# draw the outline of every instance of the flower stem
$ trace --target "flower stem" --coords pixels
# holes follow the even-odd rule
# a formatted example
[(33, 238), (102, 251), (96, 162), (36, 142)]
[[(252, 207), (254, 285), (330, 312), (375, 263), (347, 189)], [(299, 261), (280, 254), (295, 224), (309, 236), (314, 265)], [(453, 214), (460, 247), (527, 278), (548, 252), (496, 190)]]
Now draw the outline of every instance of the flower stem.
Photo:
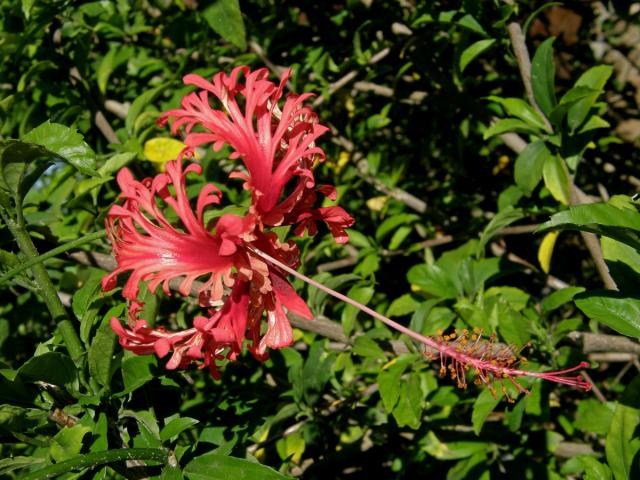
[(3, 215), (6, 224), (14, 237), (19, 248), (30, 266), (37, 289), (62, 335), (63, 340), (72, 359), (77, 366), (81, 365), (84, 353), (84, 349), (80, 339), (72, 323), (69, 319), (66, 311), (51, 280), (45, 267), (39, 259), (39, 254), (21, 218), (15, 220), (7, 215)]

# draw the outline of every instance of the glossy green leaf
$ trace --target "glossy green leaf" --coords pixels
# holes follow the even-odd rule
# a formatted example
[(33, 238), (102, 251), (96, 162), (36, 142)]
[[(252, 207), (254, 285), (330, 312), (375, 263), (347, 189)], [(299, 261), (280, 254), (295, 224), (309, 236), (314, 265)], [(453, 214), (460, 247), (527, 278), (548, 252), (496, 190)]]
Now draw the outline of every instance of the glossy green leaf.
[(488, 444), (484, 442), (470, 441), (455, 441), (446, 443), (439, 440), (435, 434), (431, 431), (427, 435), (424, 448), (427, 453), (439, 460), (455, 460), (470, 457), (478, 453), (486, 451)]
[(580, 456), (578, 458), (582, 464), (584, 468), (584, 480), (609, 480), (613, 479), (611, 470), (608, 465), (600, 462), (593, 457), (589, 456)]
[(613, 71), (613, 67), (606, 65), (601, 65), (588, 69), (576, 82), (574, 87), (587, 87), (595, 91), (593, 94), (589, 95), (577, 102), (568, 110), (567, 117), (567, 122), (572, 132), (576, 131), (583, 123), (590, 111), (593, 107), (604, 86), (611, 75)]
[(488, 99), (501, 105), (509, 116), (515, 117), (521, 120), (533, 129), (542, 130), (547, 130), (543, 119), (537, 111), (526, 102), (519, 98), (505, 98), (494, 96), (490, 96)]
[(419, 307), (419, 302), (414, 299), (411, 294), (404, 294), (393, 301), (387, 310), (386, 315), (390, 317), (407, 315), (412, 313)]
[(136, 356), (125, 359), (122, 363), (122, 373), (125, 389), (121, 394), (132, 392), (157, 377), (153, 372), (157, 363), (154, 356)]
[(85, 175), (96, 176), (95, 165), (96, 157), (94, 152), (91, 148), (84, 140), (83, 136), (75, 130), (60, 124), (54, 123), (47, 121), (29, 132), (23, 136), (22, 141), (39, 145), (52, 152), (59, 158), (64, 160), (75, 167), (79, 171)]
[(555, 67), (553, 57), (553, 46), (554, 38), (552, 37), (541, 43), (534, 55), (531, 64), (531, 79), (534, 96), (536, 102), (545, 115), (549, 116), (556, 104), (555, 89)]
[(165, 442), (178, 435), (192, 426), (198, 424), (199, 420), (193, 418), (185, 417), (179, 417), (175, 418), (163, 427), (159, 434), (161, 441)]
[(448, 299), (454, 299), (458, 294), (458, 289), (456, 285), (449, 274), (436, 265), (415, 265), (408, 270), (407, 277), (409, 283), (418, 287), (428, 293), (437, 297)]
[(58, 352), (48, 352), (31, 358), (18, 369), (18, 377), (25, 381), (42, 381), (60, 386), (70, 386), (76, 381), (76, 368), (72, 360), (67, 356)]
[(257, 479), (266, 480), (284, 480), (289, 478), (266, 466), (243, 459), (210, 453), (197, 457), (187, 464), (183, 472), (188, 480), (253, 480)]
[(49, 452), (52, 458), (55, 462), (59, 462), (67, 460), (80, 453), (82, 446), (82, 441), (86, 434), (90, 432), (90, 428), (81, 424), (78, 424), (72, 427), (65, 427), (58, 432), (53, 438), (50, 447)]
[(640, 279), (640, 252), (632, 247), (616, 240), (606, 237), (601, 237), (601, 243), (603, 256), (607, 264), (610, 273), (617, 285), (619, 290), (633, 296), (637, 291), (637, 286)]
[(383, 367), (377, 375), (377, 381), (381, 398), (387, 412), (392, 412), (398, 401), (400, 394), (399, 386), (401, 383), (401, 377), (409, 365), (416, 361), (416, 355), (412, 354), (406, 354), (396, 358)]
[(487, 128), (483, 134), (483, 139), (486, 140), (493, 136), (511, 132), (535, 135), (539, 135), (541, 133), (538, 129), (519, 119), (513, 118), (506, 118), (504, 119), (500, 119), (494, 122)]
[(419, 377), (417, 373), (411, 373), (406, 381), (401, 382), (397, 387), (399, 391), (398, 400), (394, 408), (392, 413), (399, 427), (407, 426), (413, 429), (420, 428), (424, 400)]
[(455, 22), (459, 25), (481, 35), (486, 36), (487, 34), (482, 26), (473, 16), (469, 14), (465, 14), (465, 15)]
[(460, 56), (459, 65), (461, 74), (471, 62), (480, 55), (486, 51), (495, 43), (496, 39), (486, 39), (475, 42), (465, 49)]
[(116, 342), (116, 336), (107, 320), (97, 330), (91, 342), (90, 348), (88, 350), (88, 365), (91, 376), (102, 386), (109, 386), (111, 375), (111, 369), (112, 359)]
[(515, 162), (514, 169), (514, 175), (515, 181), (518, 186), (526, 195), (530, 195), (536, 187), (542, 178), (543, 174), (543, 168), (547, 160), (553, 156), (543, 141), (538, 140), (529, 144), (518, 156)]
[(578, 294), (585, 291), (585, 287), (566, 287), (552, 293), (543, 299), (541, 303), (542, 310), (544, 313), (548, 313), (556, 309), (570, 301)]
[(549, 190), (554, 198), (562, 204), (567, 205), (571, 202), (571, 180), (569, 172), (565, 163), (561, 158), (556, 155), (550, 155), (545, 158), (542, 171), (544, 181), (545, 185)]
[[(347, 304), (343, 310), (341, 316), (341, 321), (345, 335), (349, 336), (353, 330), (356, 318), (361, 311), (352, 305)], [(356, 301), (366, 305), (371, 299), (375, 292), (373, 287), (369, 286), (353, 286), (347, 294), (348, 297)]]
[(16, 470), (41, 464), (45, 462), (45, 458), (40, 458), (29, 456), (15, 456), (13, 457), (0, 459), (0, 475), (6, 475), (15, 470)]
[(544, 231), (555, 228), (585, 231), (609, 237), (631, 246), (636, 249), (640, 249), (640, 214), (632, 204), (624, 203), (628, 200), (624, 197), (619, 202), (615, 196), (607, 203), (598, 203), (573, 206), (566, 210), (553, 215), (550, 220), (541, 225), (538, 231)]
[(214, 2), (203, 10), (202, 14), (208, 24), (215, 32), (234, 45), (242, 50), (246, 50), (246, 35), (244, 23), (238, 0), (214, 0)]
[(507, 207), (496, 214), (486, 226), (481, 234), (476, 250), (476, 256), (481, 256), (484, 254), (484, 250), (488, 242), (498, 234), (500, 230), (517, 221), (524, 217), (524, 211), (520, 209), (515, 209), (511, 207)]
[(479, 435), (484, 424), (489, 415), (496, 407), (500, 402), (502, 395), (500, 394), (493, 394), (489, 389), (485, 388), (480, 392), (475, 401), (473, 407), (471, 420), (475, 434)]
[(640, 427), (640, 377), (636, 377), (627, 388), (615, 410), (609, 431), (606, 438), (605, 449), (607, 462), (616, 480), (624, 480), (636, 478), (640, 475), (640, 463), (637, 458), (640, 451), (640, 435), (637, 434)]
[(589, 291), (575, 296), (575, 302), (579, 309), (588, 317), (604, 324), (616, 331), (622, 334), (634, 337), (640, 338), (640, 299), (629, 297), (622, 293), (614, 291)]
[(166, 91), (167, 85), (160, 85), (160, 86), (150, 89), (141, 94), (133, 101), (125, 119), (125, 127), (129, 135), (134, 134), (134, 126), (138, 118), (146, 107), (154, 101), (159, 96)]
[(393, 232), (397, 231), (398, 228), (415, 222), (419, 217), (414, 214), (401, 214), (397, 215), (394, 215), (384, 220), (378, 227), (375, 234), (376, 240), (380, 241), (381, 240)]

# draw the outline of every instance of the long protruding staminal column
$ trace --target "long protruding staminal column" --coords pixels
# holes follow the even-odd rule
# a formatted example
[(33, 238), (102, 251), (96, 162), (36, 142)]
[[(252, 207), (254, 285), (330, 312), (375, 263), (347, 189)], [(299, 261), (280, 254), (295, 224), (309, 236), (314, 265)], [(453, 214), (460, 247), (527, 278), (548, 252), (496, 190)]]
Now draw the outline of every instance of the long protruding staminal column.
[(573, 372), (588, 365), (585, 361), (573, 368), (557, 372), (532, 372), (514, 368), (515, 357), (509, 362), (496, 361), (496, 358), (484, 351), (474, 355), (453, 344), (441, 341), (418, 333), (396, 322), (366, 306), (320, 283), (293, 269), (262, 251), (250, 247), (250, 251), (275, 266), (332, 296), (353, 306), (375, 318), (392, 328), (439, 352), (444, 366), (445, 357), (451, 359), (452, 365), (456, 374), (453, 378), (462, 376), (462, 382), (458, 381), (460, 386), (467, 386), (464, 377), (465, 366), (472, 367), (479, 376), (482, 382), (491, 387), (491, 378), (487, 377), (486, 373), (490, 373), (496, 379), (509, 378), (520, 391), (527, 392), (524, 388), (517, 383), (513, 377), (526, 376), (541, 378), (587, 390), (591, 389), (591, 384), (584, 381), (579, 375), (575, 377), (561, 377), (562, 374)]
[(299, 272), (289, 267), (285, 264), (265, 253), (256, 249), (251, 249), (252, 252), (274, 265), (294, 276), (334, 297), (351, 305), (379, 320), (390, 327), (413, 338), (419, 342), (441, 352), (443, 346), (435, 340), (429, 337), (420, 334), (392, 320), (370, 308), (322, 284)]

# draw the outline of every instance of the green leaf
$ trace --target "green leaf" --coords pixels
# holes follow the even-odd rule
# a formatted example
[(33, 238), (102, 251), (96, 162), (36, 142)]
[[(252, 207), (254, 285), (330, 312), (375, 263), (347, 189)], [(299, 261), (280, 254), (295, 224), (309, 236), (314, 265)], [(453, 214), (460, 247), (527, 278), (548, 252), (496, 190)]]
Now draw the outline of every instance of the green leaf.
[(581, 127), (578, 133), (581, 134), (594, 130), (604, 128), (610, 128), (611, 124), (598, 115), (590, 115), (586, 123)]
[(113, 354), (116, 342), (116, 336), (111, 327), (107, 318), (98, 329), (91, 343), (88, 353), (88, 365), (91, 376), (102, 386), (109, 386), (111, 375), (111, 366)]
[(100, 298), (102, 292), (101, 283), (102, 279), (105, 275), (104, 271), (96, 269), (91, 269), (88, 277), (80, 287), (73, 295), (72, 300), (72, 309), (77, 319), (82, 323), (91, 304), (98, 298)]
[(541, 139), (528, 144), (526, 148), (519, 154), (515, 162), (514, 169), (514, 176), (517, 186), (528, 196), (531, 194), (541, 180), (543, 173), (543, 168), (547, 160), (553, 156)]
[(405, 225), (411, 224), (418, 220), (418, 216), (414, 214), (408, 214), (404, 214), (394, 215), (386, 219), (380, 224), (376, 230), (375, 236), (376, 240), (380, 241), (386, 236), (392, 232), (397, 231), (398, 228)]
[(213, 30), (225, 39), (242, 50), (246, 50), (246, 36), (245, 27), (238, 0), (215, 0), (213, 3), (203, 10), (202, 15)]
[(640, 214), (631, 203), (628, 203), (628, 197), (613, 196), (608, 203), (598, 203), (573, 206), (566, 210), (553, 215), (550, 220), (541, 225), (538, 232), (554, 229), (565, 229), (585, 231), (609, 237), (631, 246), (640, 251)]
[(164, 84), (146, 91), (136, 98), (129, 109), (125, 121), (125, 127), (130, 137), (134, 132), (134, 126), (136, 121), (144, 109), (150, 104), (159, 96), (166, 91), (168, 85)]
[(577, 406), (576, 418), (573, 424), (575, 427), (585, 432), (594, 433), (600, 435), (606, 435), (610, 428), (615, 408), (614, 403), (603, 403), (595, 399), (586, 398), (580, 401)]
[(579, 293), (584, 292), (586, 288), (580, 287), (567, 287), (562, 289), (561, 289), (554, 292), (542, 300), (541, 305), (543, 313), (548, 313), (556, 309), (570, 301)]
[(553, 57), (553, 41), (556, 39), (552, 37), (544, 41), (537, 49), (532, 60), (531, 67), (531, 79), (534, 96), (536, 102), (545, 115), (549, 117), (556, 104), (555, 89), (555, 67)]
[(399, 391), (398, 401), (392, 413), (399, 427), (408, 426), (413, 429), (419, 428), (421, 422), (421, 418), (424, 402), (424, 398), (420, 384), (419, 374), (412, 372), (407, 380), (400, 383), (397, 387)]
[(407, 274), (407, 278), (410, 283), (435, 296), (445, 299), (453, 299), (457, 297), (458, 293), (458, 289), (452, 278), (443, 269), (436, 265), (424, 265), (422, 264), (411, 267)]
[(480, 434), (481, 429), (489, 415), (496, 407), (499, 403), (501, 398), (501, 393), (492, 394), (492, 392), (486, 388), (481, 391), (474, 403), (472, 413), (472, 423), (473, 429), (476, 435)]
[(470, 457), (481, 452), (486, 452), (488, 447), (487, 442), (467, 441), (457, 441), (445, 443), (439, 440), (434, 433), (430, 431), (424, 441), (424, 450), (432, 456), (440, 460), (455, 460)]
[(365, 357), (370, 357), (382, 360), (386, 359), (386, 357), (383, 349), (377, 344), (373, 338), (367, 334), (357, 337), (352, 348), (352, 353)]
[(319, 398), (326, 383), (331, 376), (331, 365), (333, 361), (333, 357), (327, 354), (325, 348), (325, 342), (321, 341), (315, 341), (311, 346), (302, 371), (302, 380), (303, 396), (306, 402), (311, 405), (316, 403)]
[(545, 185), (549, 190), (554, 198), (561, 203), (565, 205), (569, 204), (571, 200), (571, 181), (567, 167), (564, 161), (558, 155), (549, 155), (544, 161), (542, 173)]
[(306, 447), (306, 443), (303, 435), (299, 432), (294, 432), (294, 433), (278, 440), (276, 443), (276, 449), (281, 459), (285, 460), (289, 459), (293, 463), (298, 464), (300, 461)]
[(402, 243), (413, 230), (413, 226), (407, 225), (402, 225), (394, 232), (388, 246), (389, 250), (397, 250)]
[(601, 65), (588, 69), (576, 82), (574, 87), (588, 87), (596, 92), (587, 96), (573, 105), (569, 110), (567, 116), (567, 122), (572, 132), (575, 132), (583, 123), (590, 111), (593, 107), (598, 97), (602, 92), (603, 88), (613, 71), (613, 67), (606, 65)]
[(268, 467), (261, 464), (238, 458), (221, 455), (213, 453), (209, 453), (197, 457), (187, 464), (183, 472), (187, 479), (192, 480), (254, 480), (258, 479), (263, 480), (284, 480), (289, 478)]
[(461, 74), (471, 62), (477, 57), (487, 50), (495, 43), (496, 39), (485, 39), (473, 43), (463, 51), (460, 57), (459, 64)]
[(577, 457), (582, 464), (585, 470), (584, 473), (584, 480), (609, 480), (613, 479), (611, 469), (607, 465), (600, 462), (593, 457), (585, 455)]
[(489, 96), (488, 99), (501, 105), (505, 110), (508, 115), (518, 118), (534, 129), (539, 130), (547, 130), (543, 119), (537, 111), (526, 102), (519, 98), (503, 98), (495, 96)]
[(401, 376), (409, 365), (416, 361), (417, 357), (415, 354), (405, 354), (395, 358), (381, 369), (377, 377), (377, 381), (381, 398), (387, 412), (391, 413), (396, 405), (400, 394), (400, 391), (398, 387), (401, 383)]
[(84, 140), (82, 135), (75, 130), (60, 124), (54, 123), (47, 121), (24, 135), (22, 139), (23, 141), (32, 143), (43, 147), (69, 163), (82, 173), (89, 176), (96, 176), (95, 165), (96, 156), (92, 149)]
[[(354, 324), (358, 314), (359, 314), (360, 310), (353, 306), (346, 303), (341, 315), (341, 321), (345, 335), (349, 336), (353, 330)], [(346, 295), (356, 301), (366, 305), (371, 299), (375, 292), (373, 287), (369, 286), (353, 286)]]
[(73, 385), (76, 379), (76, 368), (72, 360), (67, 356), (58, 352), (48, 352), (31, 358), (18, 369), (18, 377), (25, 381), (42, 381), (60, 386), (69, 386)]
[(457, 21), (456, 20), (456, 24), (465, 28), (469, 30), (484, 36), (488, 36), (486, 32), (480, 24), (471, 14), (466, 14)]
[(65, 427), (61, 430), (53, 437), (49, 450), (49, 452), (52, 458), (56, 463), (67, 460), (74, 456), (79, 454), (82, 448), (82, 442), (85, 435), (91, 431), (91, 428), (81, 424), (78, 424), (72, 427)]
[(404, 294), (398, 298), (393, 301), (387, 310), (386, 316), (390, 317), (407, 315), (413, 313), (418, 307), (420, 303), (413, 298), (410, 294)]
[(123, 167), (129, 164), (132, 160), (136, 158), (136, 154), (132, 152), (122, 152), (124, 153), (119, 153), (112, 156), (97, 170), (99, 174), (105, 177), (117, 172)]
[(112, 45), (108, 52), (102, 59), (97, 69), (96, 74), (96, 78), (99, 90), (104, 95), (106, 91), (109, 78), (115, 67), (115, 60), (118, 52), (118, 48)]
[(597, 98), (598, 92), (589, 87), (582, 86), (578, 86), (570, 89), (562, 96), (559, 103), (552, 111), (549, 116), (550, 121), (559, 128), (565, 116), (572, 107), (581, 101), (589, 98), (595, 95)]
[(159, 480), (183, 480), (182, 470), (178, 467), (169, 466), (165, 466), (162, 470)]
[(613, 291), (588, 291), (576, 296), (575, 302), (579, 309), (588, 317), (604, 324), (622, 334), (634, 337), (640, 338), (640, 299), (627, 297), (624, 293)]
[(517, 221), (524, 217), (524, 211), (520, 209), (515, 209), (512, 207), (507, 207), (497, 213), (485, 227), (480, 237), (476, 250), (476, 256), (479, 257), (484, 254), (484, 250), (488, 242), (497, 235), (500, 230), (516, 221)]
[(0, 459), (0, 475), (5, 475), (15, 470), (28, 467), (34, 466), (45, 462), (45, 458), (32, 457), (22, 456), (15, 456), (13, 457)]
[(172, 419), (160, 432), (160, 438), (163, 443), (175, 437), (187, 429), (196, 424), (200, 422), (194, 418), (184, 417), (181, 417)]
[(640, 377), (636, 377), (627, 388), (616, 408), (606, 440), (605, 447), (607, 462), (613, 473), (616, 480), (625, 480), (640, 477), (640, 463), (637, 458), (640, 451), (640, 436), (637, 432), (640, 425)]
[(125, 359), (122, 363), (122, 373), (125, 389), (124, 391), (119, 393), (119, 395), (132, 392), (157, 377), (152, 371), (157, 364), (155, 357), (150, 355), (145, 356), (136, 356)]
[(509, 132), (521, 133), (535, 135), (539, 135), (540, 131), (520, 119), (512, 118), (498, 119), (488, 127), (483, 134), (483, 139), (486, 140), (493, 136)]
[(600, 241), (604, 258), (611, 274), (621, 292), (627, 293), (633, 297), (637, 291), (637, 286), (640, 279), (640, 252), (632, 247), (616, 240), (606, 237), (602, 237)]

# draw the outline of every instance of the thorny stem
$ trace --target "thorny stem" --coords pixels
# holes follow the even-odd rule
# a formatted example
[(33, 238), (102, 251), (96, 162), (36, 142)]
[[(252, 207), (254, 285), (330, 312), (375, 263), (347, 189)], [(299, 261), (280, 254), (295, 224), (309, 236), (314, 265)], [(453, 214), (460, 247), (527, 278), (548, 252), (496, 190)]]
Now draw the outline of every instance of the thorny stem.
[(549, 372), (534, 372), (510, 367), (502, 362), (498, 362), (483, 350), (480, 356), (467, 353), (459, 345), (422, 335), (394, 321), (370, 308), (320, 283), (293, 269), (262, 251), (251, 248), (252, 252), (277, 267), (330, 295), (355, 307), (392, 328), (439, 352), (443, 369), (447, 358), (455, 362), (453, 366), (458, 378), (462, 377), (461, 386), (465, 387), (464, 374), (465, 365), (472, 367), (483, 383), (489, 385), (491, 379), (487, 377), (485, 373), (489, 373), (496, 378), (508, 378), (520, 392), (528, 393), (526, 389), (516, 382), (513, 377), (527, 376), (541, 378), (587, 390), (591, 389), (591, 384), (583, 381), (580, 376), (572, 377), (563, 377), (562, 375), (587, 367), (589, 363), (583, 362), (575, 367), (561, 371)]
[(51, 280), (45, 267), (42, 263), (37, 261), (39, 254), (21, 218), (14, 219), (4, 214), (3, 219), (11, 232), (19, 248), (29, 264), (38, 290), (58, 328), (69, 353), (76, 366), (81, 366), (84, 350), (81, 341), (72, 323), (69, 319), (66, 311)]

